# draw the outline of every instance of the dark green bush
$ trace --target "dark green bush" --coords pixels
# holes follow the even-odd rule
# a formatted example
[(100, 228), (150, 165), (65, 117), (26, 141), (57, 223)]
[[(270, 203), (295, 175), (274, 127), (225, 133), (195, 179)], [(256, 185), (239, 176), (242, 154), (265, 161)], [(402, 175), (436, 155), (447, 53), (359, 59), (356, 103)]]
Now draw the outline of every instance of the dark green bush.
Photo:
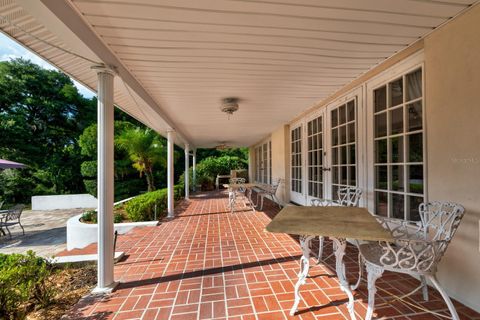
[(97, 223), (97, 212), (94, 210), (90, 210), (85, 212), (84, 212), (81, 217), (81, 219), (84, 223), (85, 222)]
[[(125, 208), (129, 219), (135, 222), (140, 221), (153, 221), (155, 218), (155, 205), (157, 209), (157, 220), (158, 220), (165, 216), (167, 208), (167, 188), (166, 188), (146, 193), (142, 195), (138, 196), (131, 200), (126, 203)], [(174, 189), (174, 194), (175, 200), (179, 200), (182, 196), (184, 191), (183, 185), (176, 185)]]
[(37, 257), (32, 251), (28, 251), (26, 255), (20, 254), (0, 254), (0, 319), (23, 319), (27, 311), (26, 308), (27, 302), (31, 301), (34, 304), (44, 307), (50, 304), (55, 294), (54, 286), (50, 284), (48, 279), (53, 271), (52, 266), (46, 262), (43, 258)]
[(122, 214), (118, 213), (114, 214), (114, 223), (120, 223), (124, 220), (124, 216)]
[[(225, 155), (220, 157), (209, 157), (204, 159), (199, 163), (197, 164), (196, 171), (196, 179), (197, 185), (199, 185), (206, 190), (211, 189), (214, 185), (217, 175), (225, 175), (230, 174), (230, 171), (233, 170), (248, 169), (248, 163), (247, 161), (236, 156), (229, 156)], [(193, 183), (192, 170), (190, 168), (189, 175), (190, 173), (190, 178), (189, 182), (191, 188)], [(181, 174), (179, 181), (179, 185), (184, 185), (184, 174)]]

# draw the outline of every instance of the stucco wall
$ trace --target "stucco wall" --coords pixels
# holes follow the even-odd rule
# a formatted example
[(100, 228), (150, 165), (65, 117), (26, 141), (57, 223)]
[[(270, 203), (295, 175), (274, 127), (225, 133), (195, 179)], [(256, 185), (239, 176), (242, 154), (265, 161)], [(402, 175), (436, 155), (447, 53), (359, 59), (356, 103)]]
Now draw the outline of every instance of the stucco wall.
[(480, 311), (480, 259), (479, 236), (480, 205), (480, 6), (477, 5), (469, 11), (428, 36), (424, 41), (426, 88), (426, 109), (428, 164), (428, 195), (430, 200), (450, 200), (464, 205), (467, 212), (452, 243), (439, 269), (439, 281), (446, 287), (449, 294)]

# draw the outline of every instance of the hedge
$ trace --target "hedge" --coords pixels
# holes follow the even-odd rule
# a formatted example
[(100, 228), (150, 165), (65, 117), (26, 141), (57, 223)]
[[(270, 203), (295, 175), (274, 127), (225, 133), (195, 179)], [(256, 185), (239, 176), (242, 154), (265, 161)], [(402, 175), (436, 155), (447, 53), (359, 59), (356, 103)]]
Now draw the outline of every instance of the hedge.
[[(125, 208), (129, 219), (135, 222), (142, 221), (153, 221), (155, 218), (155, 206), (157, 206), (157, 220), (159, 220), (166, 215), (167, 207), (167, 188), (166, 188), (146, 193), (136, 197), (126, 203)], [(181, 199), (184, 191), (184, 185), (176, 185), (174, 188), (174, 196), (175, 200)]]

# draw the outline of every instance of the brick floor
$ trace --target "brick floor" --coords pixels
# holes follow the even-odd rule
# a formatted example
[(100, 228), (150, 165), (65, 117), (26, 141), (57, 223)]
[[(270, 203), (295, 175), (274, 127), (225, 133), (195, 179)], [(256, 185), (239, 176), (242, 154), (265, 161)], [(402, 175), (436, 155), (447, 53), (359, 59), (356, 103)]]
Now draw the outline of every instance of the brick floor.
[[(67, 314), (66, 319), (223, 319), (348, 319), (346, 305), (347, 297), (340, 289), (334, 270), (334, 258), (327, 259), (326, 263), (315, 265), (313, 260), (308, 280), (301, 290), (303, 298), (296, 316), (290, 317), (288, 313), (293, 301), (293, 287), (299, 267), (300, 249), (296, 238), (283, 234), (272, 234), (264, 231), (264, 227), (279, 210), (267, 201), (264, 212), (241, 211), (231, 214), (227, 208), (226, 196), (222, 192), (197, 195), (177, 208), (177, 218), (155, 227), (136, 228), (129, 233), (118, 238), (118, 249), (126, 252), (127, 258), (115, 265), (115, 277), (120, 283), (117, 290), (107, 297), (85, 297)], [(377, 282), (379, 290), (377, 296), (376, 317), (383, 319), (445, 319), (424, 312), (414, 307), (418, 305), (448, 316), (447, 308), (434, 289), (430, 289), (430, 301), (424, 303), (420, 294), (388, 304), (389, 294), (401, 295), (418, 286), (418, 281), (409, 276), (387, 273)], [(364, 282), (355, 293), (356, 300), (355, 309), (359, 319), (363, 319), (366, 311), (366, 286)], [(353, 246), (348, 246), (345, 260), (348, 273), (353, 283), (357, 270), (357, 252)], [(480, 315), (458, 303), (457, 309), (463, 319), (480, 319)], [(93, 245), (74, 253), (89, 253), (97, 249)], [(326, 255), (331, 254), (331, 243), (326, 241)]]

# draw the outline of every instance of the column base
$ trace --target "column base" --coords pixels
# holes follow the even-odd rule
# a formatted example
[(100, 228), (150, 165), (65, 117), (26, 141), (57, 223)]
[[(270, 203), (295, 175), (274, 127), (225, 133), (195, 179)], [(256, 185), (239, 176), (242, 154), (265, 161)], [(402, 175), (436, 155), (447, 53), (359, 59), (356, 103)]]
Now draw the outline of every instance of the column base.
[(96, 295), (109, 294), (118, 286), (119, 282), (113, 282), (113, 283), (106, 287), (101, 287), (103, 288), (97, 287), (96, 287), (92, 290), (92, 294)]

